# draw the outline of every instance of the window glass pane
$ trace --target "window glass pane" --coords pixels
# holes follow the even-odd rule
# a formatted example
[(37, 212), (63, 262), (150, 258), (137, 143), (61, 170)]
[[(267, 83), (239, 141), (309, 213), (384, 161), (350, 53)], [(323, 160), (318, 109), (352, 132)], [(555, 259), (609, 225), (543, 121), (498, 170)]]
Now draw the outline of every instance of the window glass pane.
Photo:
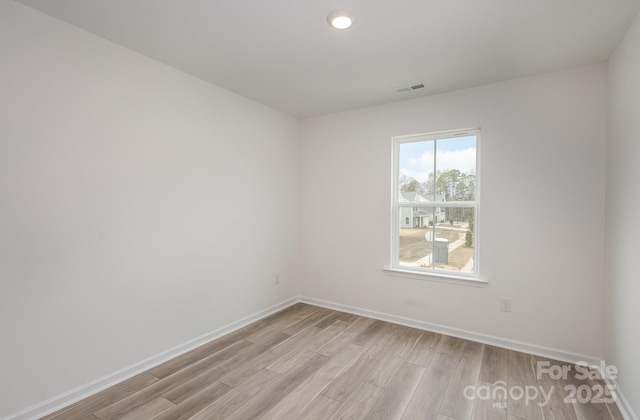
[[(474, 273), (475, 237), (474, 232), (475, 208), (464, 208), (408, 207), (400, 209), (401, 224), (399, 231), (399, 260), (400, 266), (408, 267), (429, 268), (446, 271)], [(412, 223), (405, 226), (402, 222), (408, 218)]]
[[(436, 213), (434, 208), (421, 207), (417, 208), (409, 207), (400, 207), (400, 218), (401, 220), (399, 238), (399, 261), (400, 265), (414, 267), (432, 268), (433, 263), (431, 258), (429, 257), (432, 251), (433, 238)], [(401, 223), (405, 221), (412, 221), (409, 223)], [(442, 216), (444, 220), (444, 214)]]
[(399, 171), (398, 176), (399, 186), (398, 184), (399, 192), (398, 198), (400, 202), (425, 202), (434, 200), (434, 140), (403, 143), (399, 144)]
[(451, 138), (437, 140), (436, 149), (436, 188), (435, 197), (436, 201), (474, 201), (476, 188), (476, 135)]

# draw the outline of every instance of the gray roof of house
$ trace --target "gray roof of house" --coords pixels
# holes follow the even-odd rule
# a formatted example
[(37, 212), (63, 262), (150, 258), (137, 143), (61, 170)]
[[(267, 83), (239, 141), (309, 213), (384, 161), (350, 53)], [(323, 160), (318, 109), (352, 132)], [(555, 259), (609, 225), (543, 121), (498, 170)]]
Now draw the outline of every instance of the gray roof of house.
[(437, 193), (432, 201), (431, 196), (426, 197), (414, 191), (402, 192), (401, 190), (400, 195), (400, 201), (413, 202), (441, 202), (445, 201), (443, 195)]

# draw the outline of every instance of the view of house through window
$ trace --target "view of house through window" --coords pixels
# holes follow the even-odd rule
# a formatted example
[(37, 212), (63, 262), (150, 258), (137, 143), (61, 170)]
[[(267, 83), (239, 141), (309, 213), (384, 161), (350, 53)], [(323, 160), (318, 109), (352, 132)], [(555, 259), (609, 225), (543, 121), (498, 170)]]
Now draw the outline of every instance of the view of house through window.
[(396, 268), (424, 271), (453, 272), (464, 275), (477, 275), (477, 228), (476, 224), (477, 204), (477, 151), (479, 139), (479, 130), (464, 130), (394, 138), (394, 220), (392, 244), (392, 265)]

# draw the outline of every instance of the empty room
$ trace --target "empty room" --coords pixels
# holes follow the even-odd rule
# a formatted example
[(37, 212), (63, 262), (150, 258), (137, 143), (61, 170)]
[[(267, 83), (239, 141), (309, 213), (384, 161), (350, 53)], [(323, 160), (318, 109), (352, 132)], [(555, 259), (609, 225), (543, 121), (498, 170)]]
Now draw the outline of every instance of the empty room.
[(640, 223), (640, 0), (462, 0), (336, 1), (0, 0), (0, 420), (122, 419), (417, 419), (438, 420), (637, 419), (640, 412), (640, 354), (638, 258)]

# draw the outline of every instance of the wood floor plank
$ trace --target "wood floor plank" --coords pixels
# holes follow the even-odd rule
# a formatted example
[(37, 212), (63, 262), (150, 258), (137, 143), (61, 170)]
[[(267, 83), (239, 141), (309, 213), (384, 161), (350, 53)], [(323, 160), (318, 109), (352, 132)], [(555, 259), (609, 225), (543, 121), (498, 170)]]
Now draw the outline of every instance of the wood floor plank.
[(461, 348), (460, 358), (451, 378), (440, 409), (441, 413), (458, 420), (465, 420), (470, 419), (472, 414), (474, 401), (465, 398), (464, 395), (465, 388), (469, 386), (477, 386), (483, 358), (484, 348), (483, 344), (468, 341), (464, 341)]
[(305, 305), (298, 311), (290, 313), (288, 316), (282, 316), (270, 322), (266, 322), (264, 327), (256, 331), (243, 338), (248, 341), (256, 343), (264, 342), (267, 337), (277, 332), (284, 332), (285, 329), (318, 311), (317, 309), (309, 305)]
[(624, 417), (621, 412), (619, 408), (615, 402), (611, 402), (613, 403), (607, 403), (606, 405), (613, 420), (624, 420)]
[[(337, 335), (334, 339), (330, 341), (317, 351), (320, 354), (331, 356), (338, 352), (341, 349), (351, 342), (363, 331), (376, 321), (370, 318), (359, 317), (353, 321), (351, 326), (348, 327)], [(355, 341), (354, 344), (358, 344)]]
[(343, 330), (350, 325), (346, 322), (338, 320), (321, 330), (316, 324), (308, 329), (318, 331), (311, 339), (297, 348), (292, 349), (267, 366), (267, 369), (271, 370), (280, 374), (284, 374), (294, 366), (298, 364), (305, 359), (312, 353), (317, 351)]
[(364, 329), (355, 337), (354, 337), (352, 342), (357, 345), (366, 346), (373, 344), (373, 342), (386, 334), (393, 324), (384, 321), (376, 320)]
[(178, 404), (165, 411), (153, 419), (160, 420), (186, 420), (191, 418), (198, 413), (230, 391), (232, 388), (219, 382), (216, 382), (192, 394)]
[(261, 343), (265, 351), (278, 346), (282, 343), (292, 338), (292, 336), (288, 334), (280, 332), (281, 333), (272, 334), (269, 339), (265, 340)]
[(323, 329), (329, 326), (335, 322), (341, 320), (342, 315), (343, 313), (337, 311), (333, 311), (331, 314), (317, 322), (313, 324), (315, 326), (319, 328), (323, 328)]
[[(580, 366), (581, 371), (573, 365), (566, 364), (572, 368), (567, 373), (565, 383), (567, 386), (571, 386), (577, 391), (573, 398), (576, 401), (573, 403), (576, 414), (577, 420), (611, 420), (611, 415), (603, 399), (598, 397), (597, 386), (592, 380), (582, 379), (585, 373), (586, 368)], [(598, 375), (595, 371), (593, 374)], [(604, 388), (600, 389), (604, 392)]]
[(225, 355), (225, 359), (209, 368), (204, 368), (200, 370), (198, 374), (187, 380), (183, 380), (181, 384), (179, 384), (163, 394), (164, 397), (175, 404), (179, 404), (190, 397), (193, 394), (221, 380), (232, 372), (241, 369), (245, 366), (245, 361), (262, 355), (270, 347), (263, 345), (253, 345), (238, 353)]
[(330, 358), (304, 381), (299, 384), (296, 388), (280, 401), (267, 413), (262, 418), (266, 420), (270, 419), (274, 420), (296, 418), (302, 415), (303, 411), (310, 401), (318, 395), (332, 381), (352, 364), (366, 348), (354, 344), (350, 344), (334, 356)]
[(424, 367), (428, 367), (436, 352), (436, 348), (443, 335), (434, 332), (424, 331), (424, 332), (409, 355), (406, 360), (411, 363), (419, 365)]
[(194, 420), (217, 420), (222, 419), (228, 416), (264, 389), (268, 385), (282, 376), (268, 370), (262, 370), (255, 375), (249, 380), (237, 387), (231, 390), (226, 394), (208, 406), (192, 418)]
[(390, 328), (385, 339), (384, 351), (375, 369), (372, 369), (365, 379), (365, 381), (381, 387), (386, 387), (387, 385), (406, 361), (406, 357), (410, 354), (422, 334), (421, 330), (399, 326), (395, 326), (401, 328)]
[(226, 361), (225, 369), (231, 369), (234, 367), (228, 363), (228, 359), (232, 357), (235, 363), (242, 364), (245, 354), (254, 352), (258, 345), (242, 340), (216, 353), (206, 357), (171, 375), (156, 382), (151, 385), (112, 404), (94, 413), (99, 418), (103, 420), (119, 418), (152, 400), (174, 389), (182, 386), (186, 383), (202, 374), (212, 369), (216, 369), (217, 365)]
[(614, 395), (616, 390), (611, 390), (603, 379), (599, 378), (589, 382), (590, 387), (596, 386), (604, 390), (604, 394), (605, 404), (610, 415), (613, 420), (624, 420), (624, 417), (616, 403), (618, 396)]
[(508, 370), (508, 350), (490, 345), (485, 345), (485, 349), (483, 357), (482, 366), (479, 379), (482, 382), (490, 384), (495, 384), (500, 383), (501, 385), (506, 387)]
[(437, 417), (451, 377), (459, 359), (459, 354), (443, 353), (436, 352), (431, 362), (427, 368), (402, 417), (403, 420), (424, 419), (433, 419)]
[(292, 324), (286, 328), (281, 331), (287, 334), (294, 335), (314, 324), (321, 321), (335, 313), (335, 311), (329, 309), (323, 308), (319, 308), (317, 311), (302, 319)]
[(459, 338), (446, 335), (443, 335), (442, 339), (439, 342), (436, 348), (436, 352), (454, 354), (458, 352), (462, 346), (464, 344), (465, 340)]
[[(527, 386), (533, 386), (538, 387), (535, 371), (532, 364), (533, 360), (531, 355), (519, 352), (508, 350), (507, 363), (508, 363), (507, 386), (509, 390), (516, 389), (525, 390)], [(543, 419), (542, 411), (539, 405), (539, 400), (535, 401), (529, 401), (526, 397), (518, 398), (518, 394), (510, 392), (508, 402), (507, 413), (515, 417), (526, 420), (539, 420)], [(517, 398), (512, 398), (514, 394)]]
[(262, 319), (260, 321), (268, 324), (272, 324), (280, 321), (283, 319), (290, 319), (296, 317), (296, 318), (305, 316), (305, 311), (311, 311), (314, 309), (312, 305), (310, 305), (303, 303), (299, 302), (281, 310)]
[(363, 318), (361, 316), (345, 312), (339, 312), (339, 319), (346, 322), (350, 323), (350, 324), (354, 322), (358, 319)]
[[(280, 330), (280, 332), (296, 322), (305, 318), (319, 309), (315, 306), (302, 303), (297, 303), (277, 313), (262, 319), (259, 321), (265, 324), (264, 329), (269, 331), (276, 330)], [(243, 338), (250, 339), (251, 336)]]
[(243, 366), (245, 361), (259, 355), (263, 354), (267, 347), (260, 345), (253, 344), (236, 352), (221, 352), (222, 361), (210, 361), (209, 366), (203, 365), (193, 372), (192, 376), (188, 378), (184, 377), (181, 381), (162, 394), (167, 399), (177, 405), (191, 396), (190, 395), (203, 389), (218, 381), (230, 372)]
[(414, 349), (420, 339), (425, 332), (421, 330), (401, 325), (394, 325), (391, 330), (391, 340), (395, 343), (402, 343), (402, 352), (399, 354), (402, 358), (407, 359)]
[(150, 373), (159, 378), (164, 378), (200, 360), (209, 355), (214, 354), (244, 339), (252, 334), (262, 330), (267, 324), (259, 320), (258, 322), (248, 325), (239, 330), (235, 331), (209, 343), (199, 347), (180, 356), (176, 357), (149, 370)]
[(385, 420), (400, 419), (413, 395), (415, 390), (424, 374), (426, 369), (424, 367), (405, 362), (390, 383), (366, 417), (366, 419), (373, 420)]
[(105, 390), (83, 400), (65, 409), (56, 412), (43, 418), (42, 420), (68, 420), (85, 419), (91, 416), (95, 412), (145, 388), (160, 380), (146, 371)]
[(365, 377), (365, 381), (381, 387), (386, 387), (399, 370), (406, 362), (403, 358), (394, 353), (393, 349), (394, 345), (388, 345), (382, 353), (378, 363), (375, 368), (370, 370), (369, 374)]
[(257, 418), (267, 412), (301, 383), (305, 381), (309, 376), (323, 365), (329, 358), (325, 356), (314, 353), (302, 363), (264, 388), (259, 393), (236, 410), (227, 417), (229, 419), (243, 420)]
[(359, 382), (354, 391), (344, 403), (332, 418), (332, 420), (360, 420), (365, 418), (382, 395), (385, 389), (365, 382)]
[(145, 404), (130, 412), (126, 415), (120, 418), (120, 420), (130, 420), (149, 419), (153, 418), (170, 409), (176, 406), (169, 401), (161, 397), (149, 401), (147, 404)]
[(291, 334), (286, 334), (282, 331), (276, 327), (272, 326), (268, 326), (263, 329), (256, 332), (248, 336), (245, 340), (257, 344), (267, 344), (271, 343), (275, 341), (279, 341), (284, 336), (291, 337)]
[(242, 366), (229, 373), (219, 380), (222, 382), (234, 388), (288, 353), (290, 351), (300, 347), (312, 339), (323, 330), (316, 327), (311, 326), (276, 346), (263, 353), (245, 361)]
[[(482, 391), (477, 393), (474, 403), (472, 419), (475, 420), (507, 420), (507, 406), (508, 400), (507, 395), (506, 386), (502, 384), (498, 385), (481, 381), (480, 380), (477, 386), (487, 390), (487, 395)], [(505, 393), (501, 391), (505, 389)]]
[[(545, 420), (576, 420), (577, 418), (575, 409), (573, 404), (567, 403), (566, 400), (569, 394), (565, 388), (565, 384), (562, 378), (556, 379), (549, 374), (542, 374), (537, 380), (539, 386), (547, 392), (551, 396), (547, 404), (543, 400), (542, 410)], [(537, 366), (538, 362), (549, 362), (551, 366), (560, 366), (569, 364), (536, 356), (533, 356)]]
[(336, 411), (342, 406), (342, 402), (329, 398), (322, 394), (318, 394), (311, 402), (310, 404), (306, 406), (303, 414), (298, 417), (298, 420), (308, 420), (331, 419)]
[(322, 391), (323, 394), (331, 398), (344, 402), (349, 398), (352, 392), (358, 388), (359, 384), (365, 380), (372, 370), (380, 366), (380, 361), (384, 355), (385, 346), (382, 344), (374, 344), (365, 350), (352, 365)]

